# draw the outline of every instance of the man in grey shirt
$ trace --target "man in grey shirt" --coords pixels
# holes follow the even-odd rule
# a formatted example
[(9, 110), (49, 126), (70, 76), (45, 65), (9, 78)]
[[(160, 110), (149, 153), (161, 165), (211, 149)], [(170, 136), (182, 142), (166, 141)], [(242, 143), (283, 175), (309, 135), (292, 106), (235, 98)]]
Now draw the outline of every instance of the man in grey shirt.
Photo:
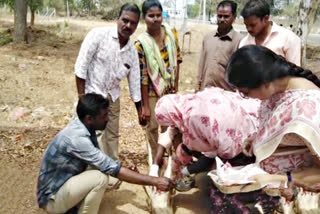
[(240, 33), (234, 30), (232, 25), (236, 18), (237, 4), (233, 1), (228, 0), (224, 0), (219, 3), (216, 10), (217, 12), (217, 23), (218, 27), (217, 30), (208, 34), (204, 37), (201, 51), (200, 56), (196, 85), (196, 92), (212, 86), (221, 88), (232, 91), (233, 90), (231, 86), (224, 80), (225, 71), (228, 61), (232, 54), (237, 50), (242, 37)]
[[(108, 122), (108, 112), (109, 102), (103, 96), (90, 93), (80, 97), (77, 107), (77, 113), (79, 118), (69, 123), (63, 130), (59, 132), (48, 146), (44, 154), (42, 161), (38, 179), (37, 190), (38, 201), (39, 207), (43, 208), (50, 213), (64, 213), (77, 205), (80, 213), (88, 213), (93, 214), (98, 212), (101, 201), (105, 191), (113, 186), (116, 177), (121, 180), (136, 184), (156, 186), (160, 190), (167, 191), (174, 185), (170, 179), (162, 177), (154, 177), (137, 173), (121, 166), (119, 162), (114, 160), (102, 152), (99, 148), (95, 132), (97, 130), (103, 130)], [(86, 170), (89, 166), (91, 170)]]

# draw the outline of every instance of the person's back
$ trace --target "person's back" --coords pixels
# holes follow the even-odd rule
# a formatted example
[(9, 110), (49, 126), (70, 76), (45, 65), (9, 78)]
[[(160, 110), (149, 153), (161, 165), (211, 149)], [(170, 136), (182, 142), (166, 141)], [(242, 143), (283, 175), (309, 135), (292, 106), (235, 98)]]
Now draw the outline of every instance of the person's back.
[(270, 20), (270, 7), (268, 3), (264, 0), (249, 0), (244, 7), (240, 15), (244, 18), (244, 23), (246, 26), (248, 34), (240, 43), (239, 48), (240, 48), (246, 45), (261, 45), (266, 47), (270, 49), (279, 55), (283, 56), (289, 61), (297, 65), (301, 65), (301, 42), (300, 38), (291, 31), (285, 28), (278, 25), (274, 22)]
[(211, 87), (195, 94), (179, 95), (167, 95), (161, 98), (157, 104), (155, 111), (158, 124), (177, 127), (181, 131), (183, 143), (191, 150), (202, 152), (212, 152), (220, 157), (230, 159), (241, 153), (241, 144), (247, 137), (256, 131), (258, 109), (260, 104), (259, 100), (253, 99), (242, 99), (239, 94), (218, 88)]

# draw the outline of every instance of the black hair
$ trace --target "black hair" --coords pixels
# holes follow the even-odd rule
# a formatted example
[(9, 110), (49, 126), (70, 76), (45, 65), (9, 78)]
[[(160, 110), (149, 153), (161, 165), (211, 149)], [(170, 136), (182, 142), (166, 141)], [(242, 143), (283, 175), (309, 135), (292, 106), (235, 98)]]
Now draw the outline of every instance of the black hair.
[(270, 15), (270, 5), (264, 0), (249, 0), (245, 5), (241, 12), (241, 15), (244, 19), (250, 16), (255, 16), (260, 18), (261, 19), (265, 16)]
[(107, 99), (106, 99), (101, 95), (92, 93), (88, 93), (83, 96), (81, 96), (78, 102), (76, 111), (78, 116), (82, 122), (85, 117), (85, 116), (89, 115), (93, 117), (94, 117), (100, 114), (101, 110), (109, 107), (109, 103)]
[(232, 13), (234, 15), (236, 15), (237, 9), (237, 3), (236, 3), (233, 1), (227, 0), (223, 0), (225, 1), (222, 1), (218, 4), (217, 9), (221, 7), (225, 7), (227, 6), (231, 7)]
[(310, 70), (300, 67), (288, 61), (283, 57), (274, 53), (274, 52), (267, 48), (262, 46), (253, 45), (249, 45), (241, 48), (236, 51), (231, 57), (227, 66), (226, 73), (226, 77), (229, 83), (239, 88), (243, 88), (254, 89), (258, 88), (262, 85), (287, 76), (302, 77), (307, 79), (311, 81), (320, 88), (320, 81), (317, 76), (313, 74)]
[(157, 0), (145, 0), (142, 5), (142, 11), (143, 17), (145, 17), (147, 13), (148, 10), (152, 7), (158, 7), (161, 11), (162, 13), (163, 9), (161, 3)]
[(125, 3), (125, 4), (121, 6), (119, 14), (119, 19), (121, 16), (123, 11), (130, 11), (138, 15), (139, 19), (140, 17), (140, 12), (141, 14), (139, 7), (134, 3)]

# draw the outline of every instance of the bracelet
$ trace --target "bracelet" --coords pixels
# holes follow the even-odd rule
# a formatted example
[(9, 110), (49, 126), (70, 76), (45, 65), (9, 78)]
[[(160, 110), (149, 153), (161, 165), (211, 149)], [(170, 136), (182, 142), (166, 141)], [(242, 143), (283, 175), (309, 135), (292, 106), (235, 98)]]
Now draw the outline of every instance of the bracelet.
[(79, 94), (78, 95), (79, 100), (81, 97), (85, 95), (85, 93), (81, 93)]

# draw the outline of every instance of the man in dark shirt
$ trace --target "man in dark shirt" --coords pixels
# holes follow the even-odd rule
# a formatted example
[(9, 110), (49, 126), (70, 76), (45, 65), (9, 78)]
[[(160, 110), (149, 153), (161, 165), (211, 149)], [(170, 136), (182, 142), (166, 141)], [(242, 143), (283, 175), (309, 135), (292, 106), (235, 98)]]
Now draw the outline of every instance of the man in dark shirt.
[[(103, 153), (99, 148), (95, 132), (97, 130), (104, 130), (108, 121), (108, 110), (109, 102), (103, 96), (89, 93), (80, 98), (77, 107), (77, 113), (79, 118), (69, 123), (63, 130), (59, 132), (48, 146), (44, 154), (38, 179), (37, 192), (39, 207), (43, 208), (50, 213), (63, 213), (76, 206), (80, 209), (78, 213), (98, 213), (99, 207), (105, 190), (111, 187), (117, 179), (136, 184), (156, 186), (159, 190), (166, 191), (170, 189), (173, 185), (172, 181), (167, 178), (149, 176), (137, 173), (121, 166), (121, 164)], [(91, 170), (86, 170), (89, 166)]]

